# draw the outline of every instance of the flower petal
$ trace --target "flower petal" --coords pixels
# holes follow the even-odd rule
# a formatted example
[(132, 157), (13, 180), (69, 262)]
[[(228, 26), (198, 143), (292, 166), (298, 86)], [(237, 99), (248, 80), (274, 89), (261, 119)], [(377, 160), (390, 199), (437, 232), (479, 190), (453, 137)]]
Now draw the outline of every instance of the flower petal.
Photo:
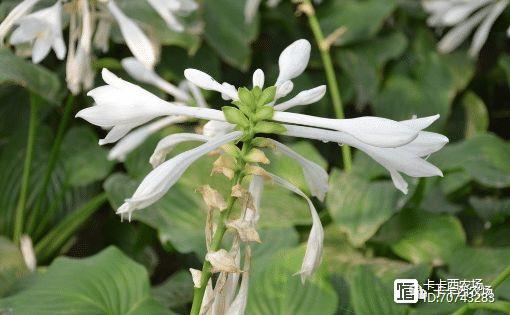
[(265, 78), (264, 73), (261, 69), (257, 69), (253, 74), (253, 80), (252, 78), (253, 86), (253, 87), (257, 87), (256, 86), (262, 89), (264, 85), (264, 82)]
[(156, 148), (154, 152), (150, 158), (150, 164), (154, 167), (156, 167), (163, 163), (167, 155), (174, 147), (180, 143), (187, 141), (198, 141), (207, 142), (209, 139), (209, 137), (203, 135), (190, 133), (179, 133), (170, 135), (164, 138), (159, 141)]
[(166, 23), (168, 27), (172, 30), (176, 32), (184, 32), (184, 26), (179, 21), (174, 14), (168, 4), (171, 2), (163, 0), (148, 0), (149, 4), (151, 5)]
[(243, 271), (241, 283), (239, 290), (234, 300), (228, 308), (226, 315), (237, 315), (244, 314), (246, 308), (248, 297), (249, 281), (251, 258), (251, 250), (248, 245), (245, 250)]
[(207, 122), (203, 127), (203, 135), (211, 138), (225, 134), (232, 131), (235, 127), (234, 125), (227, 122), (219, 121), (215, 121), (214, 120)]
[(204, 72), (194, 69), (185, 69), (184, 74), (185, 78), (199, 87), (206, 90), (212, 90), (217, 91), (228, 96), (229, 98), (234, 100), (238, 99), (237, 92), (233, 89), (227, 86), (225, 86), (214, 80), (211, 76)]
[(320, 100), (325, 95), (326, 91), (326, 85), (322, 85), (312, 89), (299, 92), (296, 96), (289, 100), (280, 104), (274, 106), (275, 110), (284, 111), (293, 107), (301, 105), (308, 105), (316, 102)]
[(508, 6), (509, 2), (508, 0), (501, 0), (490, 6), (490, 12), (478, 28), (473, 37), (471, 46), (469, 50), (469, 54), (473, 57), (477, 56), (482, 47), (488, 38), (489, 32), (496, 19), (500, 16), (504, 9)]
[(304, 174), (305, 179), (308, 185), (313, 196), (317, 197), (321, 201), (323, 201), (328, 190), (328, 175), (326, 171), (320, 166), (316, 163), (307, 159), (293, 150), (287, 146), (275, 140), (269, 139), (268, 140), (275, 145), (276, 149), (291, 158), (297, 161), (302, 166)]
[(22, 17), (30, 11), (40, 0), (24, 0), (18, 4), (12, 9), (4, 20), (0, 24), (0, 47), (4, 46), (3, 45), (3, 41), (5, 37), (14, 24)]
[(304, 284), (305, 279), (311, 276), (321, 263), (323, 245), (324, 233), (320, 218), (311, 200), (299, 189), (287, 181), (273, 174), (269, 174), (274, 182), (283, 187), (288, 189), (301, 196), (307, 201), (312, 218), (312, 226), (307, 243), (306, 250), (301, 269), (297, 274), (301, 274), (301, 279)]

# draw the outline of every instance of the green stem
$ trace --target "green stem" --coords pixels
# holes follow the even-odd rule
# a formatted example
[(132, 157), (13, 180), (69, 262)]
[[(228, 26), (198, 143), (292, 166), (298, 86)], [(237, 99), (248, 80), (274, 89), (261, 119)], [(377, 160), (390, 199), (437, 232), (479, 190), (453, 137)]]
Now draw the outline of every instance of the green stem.
[[(235, 199), (230, 193), (227, 200), (227, 208), (221, 212), (217, 223), (217, 227), (212, 239), (209, 251), (217, 251), (221, 245), (223, 237), (226, 231), (226, 223), (235, 202)], [(204, 259), (201, 276), (200, 287), (198, 288), (194, 288), (194, 293), (192, 307), (190, 315), (199, 315), (206, 287), (209, 280), (212, 275), (211, 268), (211, 263)], [(249, 151), (251, 148), (251, 141), (253, 135), (249, 139), (244, 142), (241, 151), (241, 158), (238, 159), (238, 167), (234, 175), (232, 182), (232, 187), (242, 182), (244, 175), (243, 169), (246, 164), (243, 158)]]
[(38, 261), (44, 261), (52, 257), (65, 243), (82, 225), (92, 214), (96, 212), (107, 199), (105, 193), (101, 193), (92, 199), (75, 211), (66, 216), (60, 223), (47, 234), (36, 244), (35, 249)]
[[(502, 310), (506, 310), (507, 313), (510, 308), (510, 303), (506, 302), (498, 301), (494, 303), (469, 303), (463, 306), (452, 315), (460, 315), (467, 314), (470, 310), (483, 308), (482, 309)], [(510, 275), (510, 266), (507, 266), (490, 284), (492, 288), (493, 292), (495, 292), (495, 289), (507, 279)]]
[(24, 222), (24, 215), (26, 204), (27, 194), (29, 186), (30, 171), (32, 163), (35, 140), (35, 136), (37, 125), (38, 96), (31, 94), (30, 97), (30, 108), (29, 125), (26, 150), (20, 190), (18, 202), (15, 213), (15, 220), (13, 238), (15, 243), (19, 242), (20, 237), (23, 232)]
[(48, 165), (46, 169), (45, 175), (43, 181), (42, 187), (33, 210), (30, 216), (28, 221), (27, 230), (31, 232), (35, 229), (35, 226), (38, 221), (39, 212), (44, 201), (49, 184), (60, 153), (60, 150), (65, 131), (69, 123), (70, 118), (72, 111), (74, 100), (74, 94), (69, 94), (65, 104), (64, 111), (63, 115), (60, 121), (53, 145), (50, 153)]
[[(328, 45), (325, 45), (325, 39), (314, 10), (310, 0), (304, 0), (303, 2), (308, 8), (305, 12), (308, 17), (308, 21), (319, 49), (324, 68), (326, 75), (328, 88), (330, 92), (335, 114), (338, 119), (344, 119), (345, 117), (342, 105), (341, 97), (339, 92), (337, 79), (335, 73), (333, 64), (330, 53), (330, 49)], [(349, 171), (352, 167), (352, 160), (350, 146), (342, 145), (342, 156), (345, 170)]]

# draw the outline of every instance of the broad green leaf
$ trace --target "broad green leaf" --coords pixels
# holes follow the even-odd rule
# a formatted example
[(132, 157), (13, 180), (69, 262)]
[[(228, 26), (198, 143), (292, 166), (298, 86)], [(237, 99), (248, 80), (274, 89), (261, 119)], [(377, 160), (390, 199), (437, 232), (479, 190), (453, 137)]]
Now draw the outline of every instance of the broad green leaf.
[(510, 198), (498, 198), (494, 196), (480, 197), (472, 196), (468, 199), (470, 204), (478, 215), (481, 218), (486, 221), (489, 221), (493, 223), (503, 223), (506, 218), (510, 216)]
[(244, 13), (245, 0), (205, 0), (203, 3), (204, 17), (205, 23), (204, 32), (205, 38), (209, 45), (215, 49), (224, 61), (232, 66), (241, 70), (246, 71), (250, 63), (251, 55), (250, 43), (255, 39), (258, 33), (258, 19), (248, 25), (244, 18)]
[[(447, 262), (448, 266), (448, 273), (446, 278), (469, 279), (483, 279), (484, 285), (490, 285), (490, 282), (496, 278), (503, 270), (509, 266), (510, 262), (510, 247), (492, 248), (479, 248), (467, 247), (456, 250)], [(508, 279), (495, 290), (496, 296), (510, 300), (510, 281)]]
[(10, 83), (22, 86), (32, 92), (37, 94), (53, 105), (60, 105), (62, 97), (60, 80), (56, 74), (46, 69), (39, 65), (34, 64), (29, 61), (15, 55), (7, 49), (0, 49), (0, 84)]
[(173, 274), (163, 283), (156, 286), (151, 289), (152, 295), (156, 300), (166, 307), (174, 309), (183, 306), (192, 301), (193, 297), (193, 283), (190, 272), (182, 270)]
[(507, 82), (507, 83), (510, 87), (510, 55), (506, 54), (504, 54), (499, 58), (498, 63), (499, 67), (502, 68), (506, 76)]
[(358, 266), (347, 278), (350, 285), (349, 295), (352, 307), (357, 315), (386, 314), (407, 314), (407, 305), (398, 305), (393, 300), (393, 292), (379, 280), (367, 266)]
[[(116, 0), (126, 15), (135, 20), (142, 28), (147, 35), (151, 37), (155, 37), (157, 41), (164, 45), (175, 45), (187, 49), (190, 53), (194, 53), (198, 48), (200, 44), (200, 38), (198, 35), (187, 32), (176, 32), (170, 29), (165, 22), (153, 8), (149, 4), (147, 1)], [(117, 41), (120, 41), (122, 37), (118, 32), (115, 37)], [(189, 21), (194, 23), (199, 21)]]
[(460, 222), (456, 217), (449, 215), (437, 215), (422, 211), (407, 209), (394, 217), (381, 228), (376, 236), (376, 240), (381, 241), (389, 245), (394, 253), (403, 258), (414, 263), (430, 263), (434, 265), (443, 265), (451, 256), (454, 250), (461, 248), (465, 245), (466, 237)]
[(23, 257), (19, 248), (15, 245), (8, 239), (3, 236), (0, 236), (0, 297), (1, 297), (8, 293), (11, 288), (19, 279), (28, 274), (28, 270), (25, 264)]
[(390, 180), (371, 182), (354, 174), (348, 174), (337, 171), (333, 171), (330, 177), (330, 185), (329, 192), (326, 199), (326, 204), (335, 224), (339, 226), (341, 230), (347, 233), (350, 242), (357, 247), (361, 246), (376, 233), (380, 226), (399, 210), (405, 199), (404, 195), (395, 188)]
[(87, 315), (96, 314), (172, 314), (160, 304), (153, 299), (150, 294), (150, 285), (147, 272), (142, 266), (132, 261), (114, 247), (109, 247), (96, 255), (85, 259), (57, 258), (49, 267), (45, 273), (40, 275), (34, 283), (28, 289), (10, 297), (0, 300), (0, 308), (8, 308), (19, 314), (57, 314), (62, 312)]
[(469, 174), (472, 179), (488, 187), (501, 188), (510, 186), (510, 145), (503, 140), (492, 134), (487, 133), (473, 136), (472, 138), (463, 141), (448, 145), (440, 151), (434, 154), (431, 158), (431, 162), (444, 171), (450, 171), (463, 170)]
[(396, 58), (401, 55), (407, 44), (407, 39), (401, 32), (396, 32), (383, 37), (379, 37), (350, 47), (339, 49), (336, 55), (336, 59), (351, 81), (356, 91), (356, 101), (357, 105), (364, 105), (372, 100), (376, 94), (382, 77), (382, 71), (385, 64), (390, 60)]
[(465, 132), (466, 138), (470, 138), (476, 134), (483, 133), (487, 131), (489, 124), (489, 115), (486, 107), (482, 99), (480, 99), (477, 95), (470, 91), (463, 98), (463, 106), (465, 111), (466, 117), (466, 128)]
[(257, 259), (252, 263), (253, 267), (250, 276), (250, 286), (246, 314), (272, 314), (277, 315), (282, 314), (319, 314), (323, 315), (334, 314), (338, 300), (336, 295), (332, 287), (323, 271), (318, 271), (316, 275), (302, 284), (299, 276), (294, 274), (299, 271), (304, 253), (304, 248), (289, 250), (283, 250), (273, 254), (273, 257), (269, 260), (264, 261), (264, 264), (258, 264)]
[(354, 42), (367, 39), (375, 35), (380, 29), (385, 19), (388, 18), (396, 7), (396, 1), (392, 0), (369, 0), (365, 1), (345, 0), (333, 0), (317, 7), (316, 9), (318, 18), (322, 29), (326, 36), (342, 26), (346, 28), (345, 33), (336, 41), (335, 45), (345, 45)]
[(63, 162), (68, 176), (67, 180), (70, 185), (77, 186), (83, 186), (105, 178), (110, 172), (113, 166), (113, 161), (108, 161), (107, 156), (107, 149), (100, 147), (97, 143), (97, 135), (88, 127), (74, 127), (67, 132), (63, 141), (61, 149), (62, 155), (60, 158)]
[(420, 207), (429, 212), (434, 213), (448, 213), (453, 214), (458, 212), (462, 210), (462, 205), (457, 204), (450, 201), (447, 196), (442, 185), (442, 178), (438, 177), (428, 178), (422, 179), (424, 187), (423, 195), (422, 199), (420, 203)]

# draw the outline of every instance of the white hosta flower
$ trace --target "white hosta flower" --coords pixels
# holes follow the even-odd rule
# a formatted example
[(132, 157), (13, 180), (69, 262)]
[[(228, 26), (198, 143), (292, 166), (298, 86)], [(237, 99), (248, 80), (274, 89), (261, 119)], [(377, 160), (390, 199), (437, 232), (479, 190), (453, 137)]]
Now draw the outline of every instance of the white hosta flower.
[(495, 21), (509, 4), (509, 0), (473, 0), (469, 1), (461, 0), (424, 0), (422, 3), (424, 8), (430, 15), (427, 22), (430, 26), (437, 27), (452, 27), (439, 43), (437, 48), (444, 53), (448, 53), (454, 50), (465, 41), (475, 28), (478, 27), (474, 34), (469, 52), (472, 57), (477, 55), (486, 41), (491, 28)]
[(113, 160), (124, 161), (127, 155), (139, 146), (150, 136), (160, 130), (168, 126), (179, 123), (187, 121), (189, 119), (185, 116), (170, 116), (161, 119), (150, 124), (141, 127), (131, 132), (122, 138), (110, 151), (108, 157), (109, 160)]
[(154, 8), (167, 24), (169, 28), (177, 32), (183, 32), (184, 28), (183, 24), (179, 20), (179, 16), (187, 15), (198, 8), (198, 4), (192, 0), (147, 0), (152, 7)]
[(1, 22), (0, 27), (0, 47), (2, 47), (4, 43), (4, 39), (7, 34), (16, 22), (30, 11), (40, 0), (23, 0), (11, 10), (5, 19)]
[[(91, 43), (93, 30), (92, 29), (92, 18), (90, 12), (89, 5), (87, 0), (79, 0), (79, 5), (81, 16), (81, 35), (77, 47), (75, 47), (75, 35), (71, 33), (69, 46), (69, 50), (66, 67), (66, 79), (69, 90), (74, 94), (78, 94), (82, 89), (87, 90), (93, 86), (94, 73), (91, 66)], [(70, 32), (74, 34), (74, 24), (70, 28)]]
[(311, 200), (299, 189), (287, 181), (271, 173), (270, 175), (273, 181), (279, 185), (303, 197), (308, 203), (312, 219), (312, 227), (308, 238), (305, 255), (303, 261), (300, 271), (296, 274), (301, 274), (301, 279), (303, 284), (307, 277), (310, 277), (319, 266), (322, 260), (322, 256), (324, 233), (320, 218)]
[(123, 37), (128, 47), (135, 57), (147, 67), (152, 68), (156, 62), (156, 51), (153, 46), (153, 45), (137, 24), (123, 13), (113, 0), (109, 0), (107, 4), (108, 9), (118, 24)]
[[(388, 170), (396, 187), (407, 195), (407, 184), (398, 172), (404, 173), (412, 177), (419, 177), (442, 176), (442, 171), (422, 158), (439, 150), (448, 142), (448, 138), (442, 135), (436, 133), (421, 131), (416, 139), (405, 145), (394, 148), (384, 148), (372, 146), (362, 142), (347, 133), (323, 130), (314, 128), (302, 127), (297, 127), (288, 125), (286, 134), (291, 136), (302, 137), (324, 141), (330, 141), (349, 145), (359, 149), (367, 154)], [(422, 127), (432, 121), (429, 117), (422, 119), (416, 119), (402, 122), (409, 125)]]
[(308, 185), (313, 196), (317, 197), (319, 200), (323, 201), (328, 190), (328, 175), (326, 171), (320, 166), (316, 163), (307, 159), (293, 150), (287, 146), (277, 141), (271, 139), (267, 139), (272, 142), (275, 146), (276, 150), (281, 152), (291, 158), (297, 161), (302, 166), (305, 179)]
[(95, 47), (100, 50), (104, 53), (108, 52), (109, 48), (109, 40), (111, 32), (112, 24), (111, 20), (106, 18), (101, 18), (97, 23), (96, 31), (93, 39), (94, 47)]
[(201, 71), (194, 69), (186, 69), (184, 72), (185, 77), (191, 82), (203, 89), (208, 90), (212, 90), (217, 91), (228, 97), (228, 99), (234, 100), (238, 100), (238, 96), (235, 87), (227, 83), (221, 84), (213, 79), (211, 76)]
[(207, 122), (203, 127), (203, 134), (208, 137), (214, 137), (222, 135), (231, 132), (235, 127), (235, 126), (227, 122), (219, 121), (215, 121), (214, 120)]
[(47, 56), (51, 49), (53, 49), (58, 59), (62, 60), (65, 56), (66, 52), (66, 47), (63, 39), (61, 19), (62, 5), (59, 0), (52, 6), (22, 17), (14, 23), (20, 26), (14, 30), (9, 39), (9, 43), (13, 45), (18, 45), (24, 43), (32, 43), (32, 61), (37, 64)]
[(279, 74), (275, 85), (278, 85), (288, 80), (291, 80), (302, 74), (306, 68), (310, 57), (311, 46), (309, 42), (305, 39), (301, 39), (296, 41), (283, 50), (279, 58), (278, 65), (279, 63)]
[[(259, 9), (262, 0), (247, 0), (245, 4), (244, 11), (245, 22), (248, 24), (252, 22), (255, 16)], [(267, 2), (267, 6), (270, 7), (274, 7), (278, 5), (278, 3), (282, 0), (268, 0)]]
[(138, 59), (130, 57), (132, 58), (126, 58), (121, 61), (121, 63), (125, 71), (138, 81), (156, 86), (157, 87), (171, 95), (180, 101), (189, 101), (189, 95), (174, 85), (168, 82), (162, 78), (153, 70), (148, 68), (142, 63)]
[(149, 92), (136, 85), (127, 82), (119, 78), (109, 71), (103, 68), (102, 75), (103, 79), (108, 85), (102, 86), (91, 90), (87, 95), (92, 97), (97, 105), (86, 108), (77, 113), (76, 117), (82, 118), (96, 125), (107, 128), (122, 125), (128, 125), (133, 128), (160, 116), (172, 115), (172, 108), (171, 103), (166, 102)]
[(315, 103), (319, 101), (326, 94), (326, 88), (325, 84), (320, 86), (312, 89), (299, 92), (297, 95), (289, 100), (274, 106), (275, 110), (284, 111), (293, 107), (303, 105), (307, 105)]
[(130, 220), (132, 212), (138, 209), (142, 209), (151, 205), (157, 201), (175, 184), (190, 165), (198, 159), (209, 152), (214, 150), (225, 144), (235, 140), (242, 136), (242, 132), (236, 131), (223, 136), (213, 139), (206, 143), (198, 147), (182, 153), (163, 163), (156, 168), (147, 175), (140, 184), (131, 198), (125, 200), (125, 203), (117, 210), (117, 214), (127, 214)]
[(261, 176), (254, 175), (251, 180), (249, 188), (249, 192), (251, 196), (253, 202), (246, 208), (244, 216), (244, 220), (250, 222), (254, 225), (256, 225), (260, 217), (258, 209), (260, 208), (261, 199), (262, 195), (263, 187), (264, 184), (263, 179)]
[(204, 135), (189, 133), (179, 133), (170, 135), (164, 138), (159, 141), (154, 152), (150, 158), (150, 163), (154, 168), (158, 166), (165, 161), (167, 155), (174, 147), (180, 143), (190, 141), (197, 141), (206, 142), (211, 138)]
[(252, 80), (253, 86), (253, 87), (257, 86), (262, 89), (264, 85), (264, 81), (265, 79), (264, 72), (260, 69), (258, 69), (254, 71)]

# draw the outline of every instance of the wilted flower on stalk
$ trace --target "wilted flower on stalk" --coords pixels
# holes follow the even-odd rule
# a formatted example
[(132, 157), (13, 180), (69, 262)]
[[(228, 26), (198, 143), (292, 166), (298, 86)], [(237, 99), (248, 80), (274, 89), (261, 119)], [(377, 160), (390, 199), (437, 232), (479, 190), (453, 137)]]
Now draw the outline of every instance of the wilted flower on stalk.
[[(477, 28), (474, 34), (469, 51), (469, 54), (474, 57), (477, 56), (488, 37), (490, 31), (495, 21), (509, 4), (509, 0), (473, 0), (469, 1), (461, 0), (423, 0), (422, 4), (424, 8), (430, 15), (427, 20), (428, 26), (439, 27), (452, 27), (443, 37), (438, 45), (439, 52), (448, 53), (454, 50), (465, 41), (475, 28)], [(510, 27), (507, 31), (507, 35), (510, 35)]]
[[(264, 137), (263, 134), (276, 134), (348, 144), (365, 152), (388, 170), (397, 188), (406, 193), (407, 185), (399, 172), (415, 177), (442, 175), (440, 170), (422, 158), (440, 149), (449, 139), (439, 134), (422, 131), (437, 119), (439, 115), (422, 118), (416, 118), (400, 122), (378, 117), (364, 117), (349, 119), (332, 119), (286, 112), (295, 106), (308, 105), (321, 99), (326, 91), (325, 85), (302, 91), (285, 102), (280, 100), (294, 89), (292, 81), (305, 70), (310, 56), (310, 43), (302, 39), (293, 43), (282, 52), (278, 61), (280, 71), (275, 84), (264, 88), (265, 81), (264, 72), (258, 68), (253, 75), (253, 85), (251, 89), (218, 82), (204, 72), (194, 69), (186, 69), (184, 75), (188, 81), (203, 89), (218, 91), (225, 100), (231, 101), (232, 106), (225, 106), (218, 110), (202, 107), (185, 106), (178, 102), (167, 102), (139, 87), (118, 78), (107, 70), (103, 70), (103, 78), (107, 84), (90, 91), (89, 95), (94, 98), (96, 105), (80, 111), (77, 115), (93, 124), (112, 129), (106, 138), (117, 138), (122, 137), (125, 131), (157, 118), (174, 117), (190, 117), (208, 120), (204, 127), (204, 135), (184, 133), (171, 135), (160, 141), (150, 161), (154, 168), (143, 180), (133, 195), (117, 211), (118, 215), (131, 217), (133, 212), (154, 204), (176, 183), (190, 165), (202, 156), (212, 151), (219, 152), (220, 156), (214, 163), (212, 173), (220, 173), (232, 180), (232, 190), (226, 203), (221, 197), (220, 193), (207, 186), (207, 193), (202, 193), (209, 208), (206, 227), (206, 243), (208, 252), (202, 273), (202, 283), (198, 284), (202, 297), (212, 271), (220, 273), (211, 297), (204, 298), (203, 311), (207, 312), (209, 308), (222, 314), (234, 310), (244, 310), (246, 289), (242, 289), (246, 279), (244, 275), (238, 297), (234, 299), (240, 272), (239, 257), (241, 244), (248, 248), (250, 242), (264, 241), (259, 238), (256, 228), (260, 215), (258, 209), (264, 181), (273, 182), (305, 198), (308, 203), (312, 219), (312, 225), (303, 262), (299, 273), (303, 280), (312, 275), (321, 262), (322, 253), (323, 229), (316, 208), (306, 194), (282, 178), (268, 172), (261, 166), (270, 162), (265, 154), (266, 150), (277, 150), (296, 160), (302, 167), (306, 181), (312, 195), (323, 201), (328, 189), (328, 175), (320, 166), (275, 140)], [(160, 78), (153, 73), (125, 62), (133, 75), (142, 81), (161, 86)], [(176, 155), (165, 161), (166, 156), (175, 145), (184, 141), (195, 141), (204, 142), (195, 148)], [(220, 248), (222, 238), (212, 237), (216, 233), (224, 233), (228, 227), (234, 234), (231, 251)], [(240, 203), (241, 215), (235, 219), (228, 218), (235, 202)], [(215, 228), (212, 223), (213, 210), (222, 213)], [(243, 188), (251, 179), (249, 191)]]

